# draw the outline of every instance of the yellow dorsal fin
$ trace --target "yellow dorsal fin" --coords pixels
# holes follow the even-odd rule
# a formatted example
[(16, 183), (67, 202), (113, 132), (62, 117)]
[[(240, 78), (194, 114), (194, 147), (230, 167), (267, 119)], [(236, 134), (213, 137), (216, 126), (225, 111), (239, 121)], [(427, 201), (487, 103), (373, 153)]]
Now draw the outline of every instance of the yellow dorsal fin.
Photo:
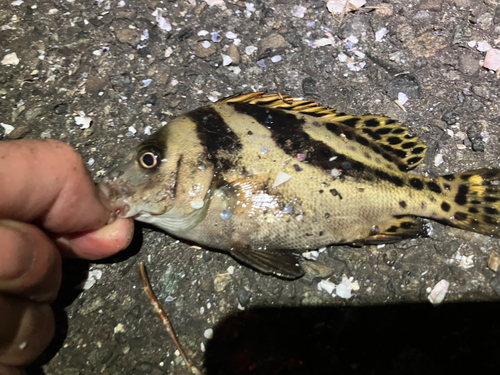
[(270, 108), (287, 110), (315, 117), (319, 119), (348, 127), (370, 142), (364, 146), (379, 147), (391, 154), (400, 170), (411, 170), (421, 163), (425, 156), (427, 148), (419, 139), (409, 134), (407, 128), (396, 121), (384, 116), (372, 115), (353, 116), (337, 113), (335, 109), (331, 109), (313, 101), (282, 94), (267, 94), (265, 91), (245, 94), (237, 94), (220, 100), (219, 103), (246, 103)]
[(265, 92), (254, 92), (256, 93), (238, 94), (219, 100), (220, 103), (245, 103), (264, 106), (270, 108), (276, 108), (283, 109), (329, 119), (334, 118), (338, 115), (335, 109), (331, 109), (316, 102), (301, 98), (293, 97), (289, 95), (281, 94), (268, 94)]

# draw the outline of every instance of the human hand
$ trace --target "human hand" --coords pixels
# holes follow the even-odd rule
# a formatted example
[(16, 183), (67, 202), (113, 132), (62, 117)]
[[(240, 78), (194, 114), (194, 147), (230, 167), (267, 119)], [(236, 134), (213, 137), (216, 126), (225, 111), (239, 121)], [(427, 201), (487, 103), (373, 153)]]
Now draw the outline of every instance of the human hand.
[(107, 257), (127, 247), (131, 240), (133, 232), (133, 223), (131, 219), (118, 220), (108, 225), (110, 211), (107, 199), (96, 187), (79, 154), (67, 144), (52, 140), (40, 141), (20, 141), (0, 142), (0, 375), (22, 374), (22, 367), (35, 359), (50, 342), (54, 334), (54, 319), (50, 305), (56, 297), (61, 283), (61, 255), (92, 259)]

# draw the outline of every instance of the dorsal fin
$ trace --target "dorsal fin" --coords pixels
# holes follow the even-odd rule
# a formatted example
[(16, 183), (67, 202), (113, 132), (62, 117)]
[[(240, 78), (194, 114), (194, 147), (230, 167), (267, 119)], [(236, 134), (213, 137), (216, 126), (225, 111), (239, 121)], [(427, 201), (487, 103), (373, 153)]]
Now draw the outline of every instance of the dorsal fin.
[(267, 94), (265, 91), (245, 94), (238, 94), (219, 100), (220, 103), (246, 103), (276, 109), (282, 109), (316, 117), (322, 120), (345, 126), (363, 137), (368, 138), (371, 144), (375, 144), (391, 155), (399, 169), (404, 171), (413, 169), (423, 161), (427, 148), (419, 139), (409, 134), (407, 128), (396, 121), (387, 117), (376, 115), (370, 115), (354, 116), (337, 113), (335, 109), (331, 109), (316, 102), (281, 94)]
[(340, 115), (334, 109), (328, 108), (316, 102), (283, 94), (268, 94), (265, 92), (254, 92), (256, 93), (238, 94), (219, 100), (220, 103), (246, 103), (255, 105), (259, 105), (270, 108), (276, 108), (283, 109), (328, 119), (332, 119)]
[(364, 115), (360, 116), (342, 115), (335, 118), (333, 122), (342, 124), (349, 127), (378, 144), (381, 148), (388, 152), (405, 165), (407, 170), (413, 169), (424, 160), (427, 146), (416, 137), (409, 134), (407, 128), (396, 121), (387, 117), (376, 115)]

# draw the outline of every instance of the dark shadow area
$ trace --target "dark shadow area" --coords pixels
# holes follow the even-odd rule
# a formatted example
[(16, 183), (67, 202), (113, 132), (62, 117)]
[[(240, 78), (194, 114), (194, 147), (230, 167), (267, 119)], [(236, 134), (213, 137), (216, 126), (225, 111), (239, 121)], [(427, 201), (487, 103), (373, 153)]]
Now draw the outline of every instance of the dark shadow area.
[[(79, 259), (68, 259), (63, 259), (63, 268), (61, 288), (58, 295), (57, 299), (53, 302), (52, 307), (56, 323), (56, 330), (54, 338), (46, 349), (37, 359), (37, 360), (26, 369), (27, 375), (44, 375), (45, 373), (41, 367), (50, 361), (62, 347), (68, 331), (68, 319), (65, 308), (73, 303), (81, 293), (83, 285), (87, 278), (91, 262)], [(116, 255), (100, 260), (92, 262), (95, 263), (103, 263), (107, 264), (112, 263), (122, 262), (137, 254), (141, 250), (143, 239), (142, 226), (136, 224), (134, 235), (130, 245), (125, 249)]]
[(366, 307), (339, 307), (258, 308), (239, 313), (226, 319), (214, 329), (214, 337), (206, 344), (205, 363), (208, 375), (283, 374), (303, 375), (328, 374), (377, 374), (432, 375), (474, 373), (479, 374), (498, 373), (500, 357), (500, 303), (483, 303), (448, 304), (436, 307), (429, 304), (413, 304)]

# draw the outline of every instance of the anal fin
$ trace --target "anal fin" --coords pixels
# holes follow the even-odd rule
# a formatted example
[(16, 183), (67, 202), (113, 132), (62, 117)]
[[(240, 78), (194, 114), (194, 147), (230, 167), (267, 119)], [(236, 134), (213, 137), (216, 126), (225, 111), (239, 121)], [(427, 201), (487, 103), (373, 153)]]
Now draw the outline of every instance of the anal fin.
[(245, 264), (265, 274), (270, 274), (287, 279), (295, 279), (304, 275), (304, 272), (298, 261), (298, 256), (289, 251), (278, 251), (243, 249), (235, 249), (230, 252), (233, 257)]
[(354, 245), (365, 245), (394, 243), (404, 239), (428, 236), (428, 231), (427, 226), (421, 218), (413, 216), (395, 216), (384, 231), (379, 232), (375, 226), (370, 236), (354, 241)]

